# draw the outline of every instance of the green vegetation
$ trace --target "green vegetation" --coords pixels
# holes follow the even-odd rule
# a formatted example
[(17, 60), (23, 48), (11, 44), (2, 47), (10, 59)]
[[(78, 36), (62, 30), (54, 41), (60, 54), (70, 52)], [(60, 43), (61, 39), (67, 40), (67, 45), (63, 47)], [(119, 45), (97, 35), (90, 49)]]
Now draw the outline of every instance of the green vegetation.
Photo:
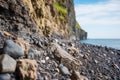
[(78, 29), (82, 28), (81, 27), (77, 21), (76, 22), (76, 26), (74, 26)]
[(54, 5), (55, 8), (59, 11), (64, 14), (67, 14), (67, 9), (62, 6), (61, 6), (57, 1)]
[(59, 18), (62, 20), (66, 18), (65, 17), (67, 13), (67, 9), (57, 2), (55, 4), (54, 2), (54, 7), (58, 10), (59, 14)]
[(59, 18), (63, 20), (64, 18), (64, 16), (63, 15), (59, 15)]

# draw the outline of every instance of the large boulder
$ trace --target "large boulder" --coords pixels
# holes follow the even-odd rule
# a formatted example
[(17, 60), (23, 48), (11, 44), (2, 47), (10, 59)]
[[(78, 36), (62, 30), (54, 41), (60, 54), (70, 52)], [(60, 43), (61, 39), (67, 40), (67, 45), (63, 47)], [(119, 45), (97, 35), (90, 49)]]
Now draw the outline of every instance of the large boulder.
[(37, 64), (36, 60), (24, 59), (19, 59), (17, 62), (17, 68), (18, 74), (20, 78), (20, 80), (37, 80)]
[(79, 69), (82, 64), (83, 63), (79, 60), (78, 60), (72, 56), (63, 49), (62, 50), (61, 46), (56, 43), (52, 43), (54, 44), (51, 44), (51, 50), (56, 60), (63, 64), (65, 66), (70, 70), (79, 70)]
[(16, 67), (16, 62), (13, 58), (6, 54), (2, 54), (1, 56), (0, 54), (0, 73), (11, 73), (15, 71)]
[(15, 43), (11, 40), (6, 40), (4, 44), (3, 51), (3, 53), (7, 54), (16, 59), (22, 56), (24, 56), (24, 51), (19, 45)]

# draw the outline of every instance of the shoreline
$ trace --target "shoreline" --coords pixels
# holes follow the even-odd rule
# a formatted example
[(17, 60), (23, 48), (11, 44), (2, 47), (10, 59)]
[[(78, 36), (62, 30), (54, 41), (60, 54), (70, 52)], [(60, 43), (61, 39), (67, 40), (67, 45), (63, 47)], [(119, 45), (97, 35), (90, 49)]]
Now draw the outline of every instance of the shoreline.
[[(119, 42), (118, 41), (114, 41), (116, 42), (114, 45), (113, 41), (111, 44), (111, 41), (118, 40), (120, 40), (120, 39), (88, 39), (84, 40), (80, 40), (81, 43), (83, 43), (92, 45), (104, 47), (111, 48), (115, 49), (120, 50), (120, 46), (118, 46)], [(106, 42), (106, 43), (105, 44), (105, 42)]]

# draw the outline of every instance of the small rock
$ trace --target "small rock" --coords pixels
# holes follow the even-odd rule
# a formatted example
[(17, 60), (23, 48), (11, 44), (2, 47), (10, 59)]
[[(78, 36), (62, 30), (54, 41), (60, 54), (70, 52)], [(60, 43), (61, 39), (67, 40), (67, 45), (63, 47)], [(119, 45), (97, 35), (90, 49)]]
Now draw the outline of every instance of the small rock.
[(24, 56), (24, 51), (19, 45), (15, 43), (11, 40), (6, 40), (4, 44), (3, 51), (3, 53), (7, 54), (16, 59), (17, 58), (22, 57), (20, 56)]
[(10, 80), (11, 78), (10, 74), (0, 74), (0, 80)]
[(71, 42), (70, 43), (69, 41), (68, 46), (73, 47), (75, 46), (75, 44)]
[(47, 60), (49, 60), (49, 57), (44, 58)]
[(112, 67), (115, 68), (120, 69), (118, 65), (114, 63), (113, 62)]
[(30, 52), (27, 56), (28, 59), (34, 59), (35, 57), (34, 53)]
[(60, 46), (65, 47), (66, 46), (65, 43), (59, 43)]
[(68, 52), (74, 56), (74, 57), (79, 56), (80, 52), (79, 54), (79, 50), (74, 47), (69, 47), (68, 50)]
[(94, 61), (97, 65), (98, 61), (95, 59), (94, 60)]
[(45, 60), (41, 60), (41, 61), (44, 65), (46, 62)]
[(44, 80), (50, 80), (48, 76), (46, 76), (45, 75)]
[(40, 57), (41, 56), (41, 52), (37, 50), (30, 49), (28, 54), (27, 57), (27, 58), (32, 59), (36, 59)]
[(20, 77), (20, 80), (37, 80), (37, 64), (36, 60), (24, 59), (20, 59), (16, 62), (18, 63), (17, 66), (18, 74), (22, 76), (18, 76)]
[(51, 42), (56, 43), (58, 43), (58, 39), (52, 39)]
[(60, 72), (58, 68), (56, 68), (53, 70), (59, 73)]
[(71, 76), (71, 80), (88, 80), (88, 78), (84, 76), (80, 75), (80, 73), (76, 71), (73, 71)]
[(63, 75), (70, 75), (70, 73), (67, 67), (66, 67), (61, 64), (60, 63), (59, 68), (60, 70)]
[(86, 54), (85, 56), (84, 54), (83, 59), (89, 59), (89, 58)]
[(105, 57), (108, 55), (104, 54), (102, 55)]
[(111, 54), (114, 54), (113, 50), (112, 52), (111, 50)]
[(15, 71), (16, 67), (16, 62), (13, 58), (6, 54), (2, 54), (1, 56), (0, 54), (0, 72), (3, 73), (11, 73)]

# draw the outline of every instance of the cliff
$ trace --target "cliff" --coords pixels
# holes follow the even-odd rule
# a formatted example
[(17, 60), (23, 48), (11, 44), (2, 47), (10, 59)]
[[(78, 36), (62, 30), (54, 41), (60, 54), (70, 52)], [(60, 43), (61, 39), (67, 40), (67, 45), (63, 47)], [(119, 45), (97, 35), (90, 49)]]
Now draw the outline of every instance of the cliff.
[(24, 38), (24, 36), (30, 37), (29, 36), (34, 34), (35, 33), (39, 33), (40, 35), (44, 35), (47, 37), (49, 37), (57, 35), (63, 38), (67, 38), (68, 39), (75, 35), (80, 39), (85, 39), (86, 37), (86, 31), (85, 33), (82, 29), (78, 29), (75, 27), (76, 23), (74, 8), (73, 0), (9, 0), (0, 0), (0, 23), (1, 25), (0, 30), (4, 31), (8, 31), (12, 34), (18, 36), (19, 34), (19, 36)]
[(81, 40), (87, 39), (87, 32), (83, 30), (77, 21), (76, 22), (76, 26), (75, 24), (76, 30), (76, 40), (82, 39)]

